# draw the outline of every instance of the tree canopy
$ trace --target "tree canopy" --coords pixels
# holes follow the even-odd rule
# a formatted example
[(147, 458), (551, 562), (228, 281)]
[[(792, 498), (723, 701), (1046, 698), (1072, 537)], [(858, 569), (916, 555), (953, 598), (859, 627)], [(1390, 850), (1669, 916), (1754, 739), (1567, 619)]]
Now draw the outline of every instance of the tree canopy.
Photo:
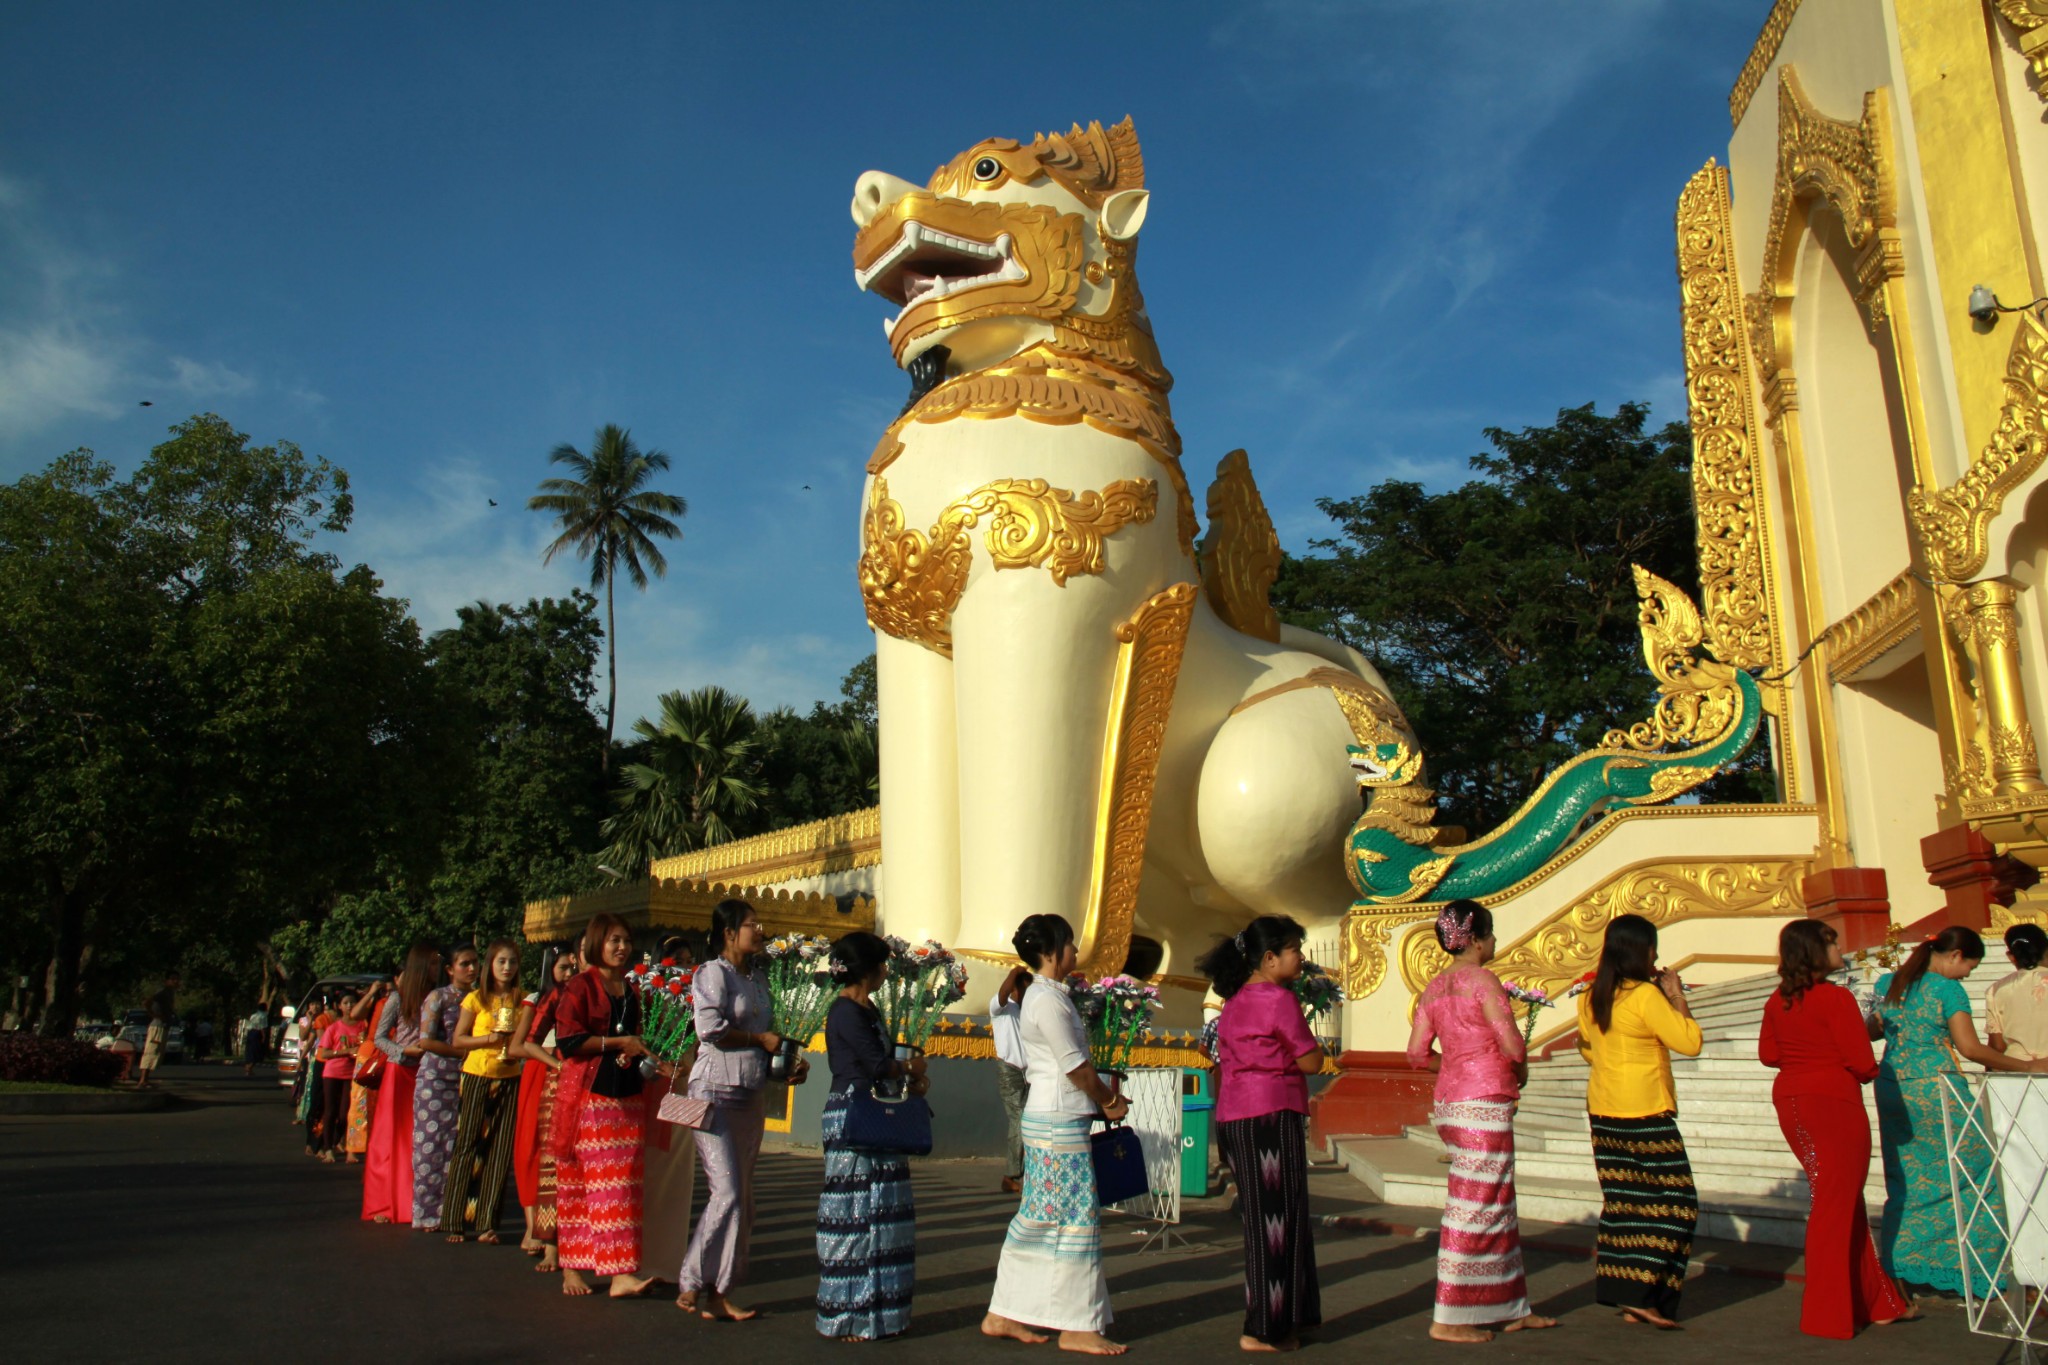
[[(1320, 554), (1287, 559), (1273, 597), (1285, 619), (1351, 643), (1376, 662), (1421, 739), (1444, 821), (1479, 835), (1510, 815), (1553, 767), (1598, 742), (1606, 729), (1641, 718), (1654, 699), (1654, 683), (1642, 662), (1631, 564), (1640, 565), (1697, 595), (1688, 428), (1679, 422), (1648, 431), (1649, 408), (1627, 402), (1605, 417), (1590, 406), (1561, 410), (1553, 426), (1484, 430), (1492, 449), (1470, 458), (1476, 479), (1435, 494), (1415, 482), (1390, 480), (1354, 497), (1318, 499), (1338, 534), (1313, 542)], [(1767, 755), (1758, 749), (1745, 767), (1702, 790), (1703, 799), (1768, 799)]]

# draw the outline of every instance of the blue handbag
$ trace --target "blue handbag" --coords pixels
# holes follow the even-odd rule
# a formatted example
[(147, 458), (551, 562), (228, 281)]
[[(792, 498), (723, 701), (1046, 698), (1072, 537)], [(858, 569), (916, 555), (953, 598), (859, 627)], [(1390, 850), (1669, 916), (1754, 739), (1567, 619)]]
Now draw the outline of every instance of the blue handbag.
[(1098, 1201), (1103, 1206), (1121, 1203), (1149, 1192), (1149, 1181), (1141, 1142), (1137, 1134), (1127, 1126), (1114, 1125), (1092, 1135), (1090, 1141)]
[(850, 1088), (847, 1092), (847, 1107), (840, 1139), (844, 1145), (871, 1151), (918, 1156), (928, 1156), (933, 1149), (932, 1112), (923, 1096), (881, 1099), (869, 1088)]

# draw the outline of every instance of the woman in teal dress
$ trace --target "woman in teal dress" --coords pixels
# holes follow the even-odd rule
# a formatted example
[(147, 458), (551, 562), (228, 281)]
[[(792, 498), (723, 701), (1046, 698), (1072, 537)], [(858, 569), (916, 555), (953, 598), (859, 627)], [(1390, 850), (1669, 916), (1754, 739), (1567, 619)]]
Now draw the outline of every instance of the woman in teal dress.
[[(1943, 1087), (1952, 1088), (1967, 1113), (1972, 1094), (1955, 1069), (1952, 1053), (1994, 1070), (2048, 1069), (2048, 1063), (2021, 1062), (1993, 1051), (1979, 1039), (1962, 981), (1984, 959), (1984, 941), (1971, 929), (1953, 925), (1916, 947), (1896, 972), (1880, 978), (1869, 1024), (1871, 1036), (1887, 1043), (1875, 1086), (1887, 1196), (1878, 1241), (1881, 1260), (1893, 1278), (1960, 1295), (1964, 1290), (1943, 1122)], [(1995, 1221), (1979, 1218), (1971, 1230), (1972, 1293), (1983, 1298), (1994, 1288), (1990, 1273), (2003, 1255), (2003, 1235)], [(1993, 1157), (1988, 1146), (1972, 1132), (1961, 1155), (1980, 1182), (1986, 1181)]]

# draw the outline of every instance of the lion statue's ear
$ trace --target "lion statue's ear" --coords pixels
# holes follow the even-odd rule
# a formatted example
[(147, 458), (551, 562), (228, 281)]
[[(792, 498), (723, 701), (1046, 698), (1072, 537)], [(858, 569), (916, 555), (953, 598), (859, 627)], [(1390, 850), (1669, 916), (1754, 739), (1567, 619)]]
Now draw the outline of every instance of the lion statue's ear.
[(1136, 237), (1145, 219), (1149, 202), (1149, 191), (1142, 189), (1130, 189), (1115, 193), (1104, 202), (1099, 219), (1100, 233), (1106, 238), (1123, 241)]

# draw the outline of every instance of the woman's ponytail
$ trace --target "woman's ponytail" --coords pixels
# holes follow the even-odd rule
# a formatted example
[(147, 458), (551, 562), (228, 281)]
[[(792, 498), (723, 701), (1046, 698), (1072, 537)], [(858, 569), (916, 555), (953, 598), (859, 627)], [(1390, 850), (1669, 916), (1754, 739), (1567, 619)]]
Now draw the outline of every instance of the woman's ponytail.
[(1898, 1004), (1929, 969), (1933, 954), (1960, 951), (1967, 961), (1981, 961), (1985, 952), (1983, 941), (1975, 931), (1965, 927), (1951, 925), (1917, 945), (1895, 972), (1885, 997), (1886, 1003)]
[(1218, 996), (1227, 1000), (1243, 987), (1266, 954), (1300, 946), (1306, 937), (1304, 928), (1289, 916), (1258, 916), (1234, 936), (1220, 939), (1212, 949), (1197, 960), (1196, 967), (1211, 981)]

